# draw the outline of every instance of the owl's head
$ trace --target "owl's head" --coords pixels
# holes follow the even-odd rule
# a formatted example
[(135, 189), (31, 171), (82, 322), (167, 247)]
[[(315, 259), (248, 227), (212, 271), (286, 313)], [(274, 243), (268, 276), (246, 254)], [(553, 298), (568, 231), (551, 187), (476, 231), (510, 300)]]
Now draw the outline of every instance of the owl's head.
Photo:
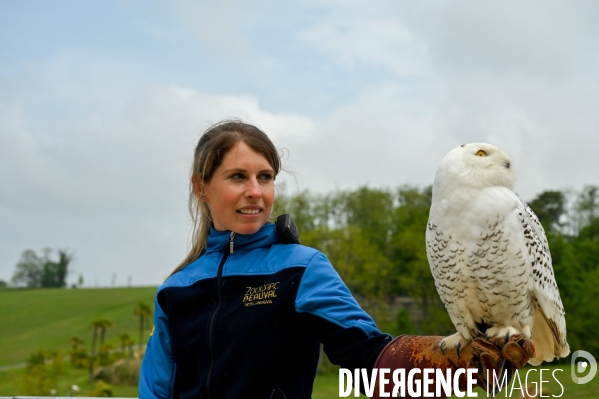
[(435, 186), (440, 189), (444, 186), (450, 185), (452, 188), (463, 187), (467, 187), (480, 189), (495, 186), (503, 186), (512, 190), (515, 178), (513, 171), (512, 162), (509, 156), (501, 149), (493, 145), (485, 143), (472, 143), (462, 145), (449, 152), (443, 159), (436, 173), (435, 180)]

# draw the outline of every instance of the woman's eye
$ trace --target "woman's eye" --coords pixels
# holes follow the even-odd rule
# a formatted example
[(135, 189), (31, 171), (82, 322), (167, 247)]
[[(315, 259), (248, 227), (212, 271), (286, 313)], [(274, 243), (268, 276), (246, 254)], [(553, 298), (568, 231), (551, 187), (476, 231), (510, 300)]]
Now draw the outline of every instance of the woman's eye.
[(239, 180), (244, 179), (245, 176), (243, 174), (239, 173), (234, 173), (236, 174), (232, 174), (231, 177), (232, 180)]
[(270, 174), (263, 174), (259, 176), (260, 179), (264, 181), (269, 181), (273, 180), (273, 176)]

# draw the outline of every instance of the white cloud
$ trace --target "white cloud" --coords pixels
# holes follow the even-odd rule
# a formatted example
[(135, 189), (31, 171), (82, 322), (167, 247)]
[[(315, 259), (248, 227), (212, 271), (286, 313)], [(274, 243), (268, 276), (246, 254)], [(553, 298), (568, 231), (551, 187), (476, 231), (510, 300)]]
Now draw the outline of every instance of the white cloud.
[(581, 65), (589, 55), (590, 46), (597, 48), (595, 38), (599, 31), (592, 15), (597, 17), (599, 9), (596, 4), (588, 2), (567, 3), (556, 1), (529, 1), (516, 3), (502, 2), (481, 2), (472, 0), (439, 3), (436, 7), (426, 6), (415, 8), (406, 21), (412, 32), (426, 41), (436, 73), (443, 75), (475, 75), (483, 72), (500, 75), (513, 74), (524, 74), (535, 77), (542, 76), (553, 79), (578, 71), (586, 66)]
[(426, 49), (418, 39), (397, 14), (392, 3), (380, 2), (356, 2), (339, 5), (336, 1), (312, 6), (317, 10), (319, 6), (325, 9), (316, 15), (311, 23), (298, 30), (298, 39), (301, 43), (314, 49), (331, 64), (339, 69), (353, 71), (361, 67), (375, 71), (382, 70), (393, 75), (407, 75), (422, 76), (427, 72)]
[(191, 0), (177, 0), (174, 4), (176, 12), (185, 30), (192, 33), (199, 41), (213, 52), (219, 55), (225, 54), (229, 56), (243, 58), (252, 57), (254, 54), (252, 46), (246, 37), (247, 31), (264, 18), (259, 11), (260, 1), (249, 3), (241, 1), (209, 2), (199, 2)]
[[(158, 284), (184, 255), (189, 225), (186, 214), (188, 172), (194, 148), (203, 130), (211, 123), (228, 116), (239, 117), (268, 131), (275, 141), (284, 140), (288, 143), (301, 142), (310, 138), (314, 126), (309, 118), (291, 114), (273, 114), (261, 108), (258, 100), (250, 96), (209, 95), (186, 88), (172, 86), (148, 88), (115, 107), (95, 107), (70, 118), (67, 122), (55, 121), (49, 124), (34, 120), (28, 121), (18, 107), (2, 107), (0, 111), (0, 169), (11, 172), (0, 174), (0, 210), (6, 223), (0, 232), (2, 273), (0, 278), (8, 279), (21, 251), (27, 248), (68, 247), (76, 252), (75, 268), (84, 274), (89, 285), (96, 281), (105, 286), (111, 273), (117, 273), (124, 284), (123, 272), (133, 275), (133, 284)], [(81, 90), (80, 96), (95, 98), (88, 87)], [(62, 86), (52, 87), (57, 97), (62, 97)]]
[[(288, 148), (287, 166), (297, 174), (300, 188), (324, 192), (361, 185), (394, 187), (406, 183), (428, 186), (443, 155), (462, 143), (484, 141), (499, 145), (512, 155), (518, 179), (515, 189), (527, 201), (542, 190), (598, 184), (599, 162), (591, 151), (599, 146), (598, 89), (596, 3), (527, 2), (522, 4), (462, 2), (300, 2), (280, 4), (270, 1), (213, 3), (180, 2), (174, 8), (185, 27), (168, 31), (182, 48), (161, 49), (169, 60), (153, 70), (152, 56), (98, 55), (92, 50), (64, 50), (45, 60), (38, 55), (10, 72), (0, 71), (0, 211), (0, 278), (9, 278), (22, 249), (46, 246), (71, 248), (77, 252), (76, 268), (85, 274), (87, 283), (107, 284), (113, 272), (123, 284), (130, 273), (134, 284), (158, 284), (185, 254), (189, 223), (186, 214), (187, 177), (193, 149), (203, 129), (226, 117), (239, 117), (264, 129), (278, 146)], [(193, 45), (180, 36), (182, 30), (191, 32)], [(283, 176), (291, 191), (295, 186), (293, 177)], [(203, 75), (196, 83), (185, 83), (197, 75)], [(153, 49), (150, 41), (138, 47)], [(162, 46), (171, 39), (160, 36)]]

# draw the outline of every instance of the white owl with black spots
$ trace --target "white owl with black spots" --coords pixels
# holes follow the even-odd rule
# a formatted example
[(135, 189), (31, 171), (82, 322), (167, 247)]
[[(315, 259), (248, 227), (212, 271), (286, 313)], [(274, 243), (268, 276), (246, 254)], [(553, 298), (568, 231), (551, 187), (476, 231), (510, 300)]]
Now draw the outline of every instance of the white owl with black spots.
[(551, 256), (544, 230), (532, 210), (512, 192), (514, 178), (512, 163), (506, 152), (490, 144), (475, 143), (460, 146), (448, 153), (442, 161), (435, 175), (432, 200), (426, 235), (427, 255), (437, 290), (449, 314), (457, 332), (441, 341), (441, 350), (459, 349), (484, 333), (488, 337), (508, 337), (514, 334), (522, 334), (536, 343), (536, 356), (528, 362), (534, 365), (567, 356), (570, 351), (566, 338), (565, 314), (553, 271)]

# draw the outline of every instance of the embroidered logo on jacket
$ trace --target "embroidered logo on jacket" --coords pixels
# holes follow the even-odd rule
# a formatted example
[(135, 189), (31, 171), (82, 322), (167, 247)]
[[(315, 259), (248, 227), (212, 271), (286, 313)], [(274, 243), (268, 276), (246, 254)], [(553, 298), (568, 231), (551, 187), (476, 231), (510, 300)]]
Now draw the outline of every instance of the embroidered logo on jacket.
[(272, 304), (272, 298), (277, 298), (276, 291), (280, 282), (276, 282), (274, 283), (267, 284), (257, 287), (246, 287), (247, 291), (243, 298), (243, 302), (246, 306), (250, 306), (266, 304)]

